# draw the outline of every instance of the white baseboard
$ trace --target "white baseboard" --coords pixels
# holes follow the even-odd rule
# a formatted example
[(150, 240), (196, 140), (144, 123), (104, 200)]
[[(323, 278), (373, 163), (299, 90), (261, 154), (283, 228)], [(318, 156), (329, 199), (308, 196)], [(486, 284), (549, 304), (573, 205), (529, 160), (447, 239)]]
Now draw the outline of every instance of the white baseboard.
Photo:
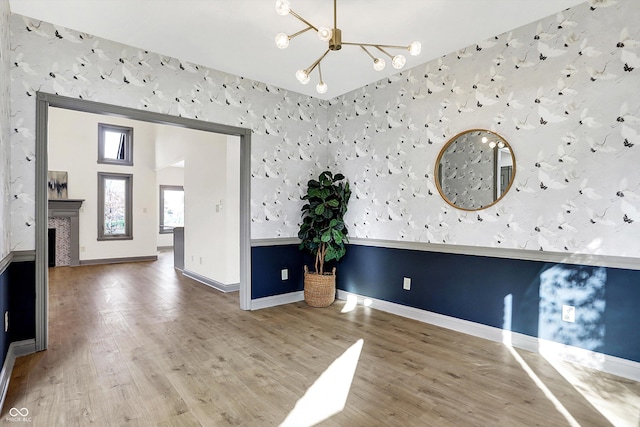
[(231, 292), (239, 291), (240, 285), (239, 283), (231, 284), (224, 284), (211, 279), (194, 272), (184, 269), (183, 268), (182, 273), (185, 277), (190, 278), (224, 293)]
[(6, 357), (1, 371), (0, 372), (0, 411), (1, 413), (5, 401), (12, 372), (16, 358), (22, 356), (36, 352), (36, 346), (34, 338), (28, 340), (20, 341), (11, 343), (8, 349)]
[(576, 347), (558, 343), (477, 323), (390, 302), (366, 297), (338, 290), (338, 298), (342, 300), (357, 298), (357, 304), (366, 305), (376, 309), (437, 326), (522, 349), (541, 354), (546, 358), (567, 361), (640, 382), (640, 363)]
[(304, 291), (297, 291), (289, 293), (256, 299), (251, 300), (251, 310), (256, 310), (292, 303), (302, 301), (304, 300)]

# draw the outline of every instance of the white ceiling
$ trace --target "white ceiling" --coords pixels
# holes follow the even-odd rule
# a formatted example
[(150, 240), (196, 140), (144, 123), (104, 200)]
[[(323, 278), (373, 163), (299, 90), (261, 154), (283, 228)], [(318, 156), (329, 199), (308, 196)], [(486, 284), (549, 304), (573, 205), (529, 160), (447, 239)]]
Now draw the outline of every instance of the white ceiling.
[[(9, 0), (12, 12), (129, 45), (323, 99), (329, 99), (396, 73), (387, 57), (387, 68), (381, 72), (373, 71), (369, 57), (356, 46), (344, 46), (341, 51), (330, 52), (322, 63), (322, 74), (330, 90), (324, 95), (316, 94), (317, 72), (313, 72), (310, 84), (301, 85), (294, 76), (296, 70), (308, 67), (327, 49), (326, 42), (321, 42), (313, 32), (307, 32), (293, 39), (288, 49), (280, 50), (274, 45), (274, 35), (280, 32), (291, 34), (303, 29), (304, 25), (293, 17), (275, 14), (275, 0)], [(342, 0), (337, 2), (338, 26), (342, 31), (343, 41), (395, 45), (406, 45), (415, 40), (422, 41), (422, 54), (417, 57), (407, 56), (407, 69), (561, 11), (586, 0), (395, 0)], [(333, 2), (329, 0), (291, 0), (291, 9), (316, 26), (332, 26)]]

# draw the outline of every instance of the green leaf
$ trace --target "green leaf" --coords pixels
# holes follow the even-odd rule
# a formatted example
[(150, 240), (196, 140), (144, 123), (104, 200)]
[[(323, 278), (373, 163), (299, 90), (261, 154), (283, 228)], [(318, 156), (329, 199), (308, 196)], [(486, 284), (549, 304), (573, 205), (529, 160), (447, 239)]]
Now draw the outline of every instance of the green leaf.
[(331, 239), (331, 233), (327, 231), (328, 232), (323, 233), (321, 237), (321, 241), (325, 243), (329, 242)]
[(315, 214), (318, 215), (322, 215), (325, 211), (325, 206), (323, 204), (319, 204), (315, 209)]

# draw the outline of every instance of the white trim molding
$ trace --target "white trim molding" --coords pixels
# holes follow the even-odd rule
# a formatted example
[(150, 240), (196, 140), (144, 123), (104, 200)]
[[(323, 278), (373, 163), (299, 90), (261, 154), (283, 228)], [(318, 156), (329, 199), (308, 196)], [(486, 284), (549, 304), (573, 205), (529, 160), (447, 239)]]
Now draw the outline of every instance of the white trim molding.
[(251, 247), (279, 246), (288, 245), (293, 245), (291, 244), (300, 245), (301, 240), (296, 237), (292, 237), (288, 238), (282, 238), (260, 239), (251, 239)]
[(257, 310), (302, 301), (304, 300), (304, 291), (297, 291), (294, 292), (283, 294), (260, 298), (251, 300), (251, 310)]
[(569, 253), (532, 250), (502, 248), (443, 244), (420, 242), (394, 241), (373, 239), (349, 238), (349, 245), (355, 245), (384, 248), (403, 249), (418, 251), (469, 255), (478, 256), (547, 262), (620, 268), (635, 270), (640, 270), (640, 259), (636, 258), (591, 254)]
[(224, 284), (211, 279), (194, 272), (185, 269), (181, 272), (184, 276), (199, 282), (213, 288), (217, 290), (225, 293), (239, 291), (240, 287), (240, 283), (230, 284)]
[(114, 264), (121, 263), (144, 262), (150, 262), (157, 261), (158, 257), (157, 255), (150, 255), (148, 256), (129, 257), (121, 258), (110, 258), (98, 259), (80, 260), (80, 265), (91, 265)]
[(35, 339), (28, 339), (30, 340), (19, 341), (11, 343), (9, 346), (2, 369), (0, 372), (0, 413), (3, 407), (16, 358), (22, 356), (33, 353), (35, 353), (36, 349)]
[(359, 305), (364, 305), (393, 314), (485, 339), (540, 354), (549, 360), (563, 360), (636, 381), (640, 381), (640, 363), (596, 352), (554, 342), (481, 324), (399, 304), (338, 290), (338, 299), (345, 300), (356, 299)]

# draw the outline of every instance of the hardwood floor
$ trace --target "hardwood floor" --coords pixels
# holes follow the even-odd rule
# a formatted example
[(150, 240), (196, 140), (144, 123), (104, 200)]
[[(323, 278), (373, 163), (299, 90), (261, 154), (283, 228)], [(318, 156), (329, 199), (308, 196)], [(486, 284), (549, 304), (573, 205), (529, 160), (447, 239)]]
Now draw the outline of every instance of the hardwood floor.
[[(310, 308), (302, 302), (248, 313), (239, 309), (238, 293), (224, 294), (181, 276), (172, 267), (172, 253), (161, 253), (159, 261), (105, 266), (61, 267), (50, 270), (50, 349), (17, 359), (0, 421), (13, 425), (9, 408), (27, 408), (34, 426), (137, 425), (183, 426), (274, 426), (286, 422), (297, 427), (322, 418), (324, 412), (338, 412), (319, 423), (328, 426), (609, 426), (637, 426), (640, 421), (640, 383), (564, 363), (552, 365), (541, 356), (360, 306), (343, 314), (343, 300), (325, 309)], [(348, 393), (343, 410), (340, 398)], [(304, 395), (311, 396), (311, 403), (305, 405)]]

